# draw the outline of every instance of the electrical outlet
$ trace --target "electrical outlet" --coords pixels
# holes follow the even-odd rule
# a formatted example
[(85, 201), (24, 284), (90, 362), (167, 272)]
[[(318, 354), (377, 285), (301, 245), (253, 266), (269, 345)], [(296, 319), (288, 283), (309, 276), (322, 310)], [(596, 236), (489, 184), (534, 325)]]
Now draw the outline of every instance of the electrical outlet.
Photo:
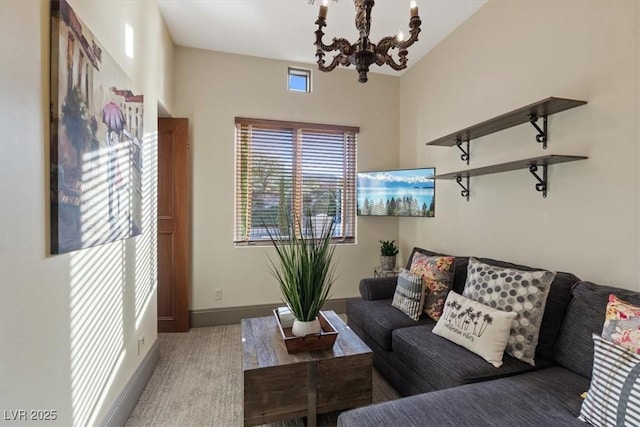
[(142, 335), (138, 338), (138, 355), (140, 355), (141, 354), (143, 349), (144, 349), (145, 343), (145, 337), (146, 336)]
[(218, 288), (214, 290), (215, 300), (221, 300), (222, 298), (222, 290)]

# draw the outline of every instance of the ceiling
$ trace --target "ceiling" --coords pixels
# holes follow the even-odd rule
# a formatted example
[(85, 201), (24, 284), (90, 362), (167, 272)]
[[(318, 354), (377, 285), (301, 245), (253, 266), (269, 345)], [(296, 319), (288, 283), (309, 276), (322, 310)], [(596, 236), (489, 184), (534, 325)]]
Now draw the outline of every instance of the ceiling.
[[(288, 61), (299, 63), (315, 64), (315, 22), (321, 0), (311, 4), (306, 0), (156, 0), (173, 40), (177, 45)], [(422, 23), (419, 41), (409, 48), (409, 67), (414, 64), (482, 6), (487, 0), (417, 0)], [(376, 44), (381, 37), (396, 35), (400, 29), (407, 38), (409, 34), (409, 0), (377, 0), (372, 11), (371, 40)], [(344, 37), (353, 43), (357, 38), (357, 31), (354, 24), (355, 10), (352, 0), (330, 1), (324, 42), (328, 45), (333, 37)], [(387, 74), (400, 74), (387, 67), (372, 66), (371, 71)], [(333, 55), (328, 53), (325, 59), (329, 62)]]

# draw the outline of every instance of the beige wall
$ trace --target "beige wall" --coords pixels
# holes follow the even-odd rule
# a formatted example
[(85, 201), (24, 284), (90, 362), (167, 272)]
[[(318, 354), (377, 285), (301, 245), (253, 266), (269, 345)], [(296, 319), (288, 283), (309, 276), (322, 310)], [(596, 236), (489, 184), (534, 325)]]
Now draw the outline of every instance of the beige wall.
[[(637, 96), (636, 100), (637, 112), (637, 123), (639, 128), (637, 137), (638, 143), (638, 151), (637, 149), (638, 159), (637, 164), (640, 165), (640, 82), (637, 86)], [(637, 215), (639, 235), (640, 233), (640, 169), (636, 173), (638, 181), (637, 190), (638, 205), (638, 209), (639, 215)], [(636, 65), (640, 71), (640, 29), (637, 35), (638, 36), (636, 49), (637, 53), (636, 60)], [(638, 25), (640, 25), (640, 7), (637, 7)], [(640, 236), (637, 241), (638, 253), (640, 255)], [(640, 270), (640, 265), (636, 268)], [(640, 288), (640, 283), (638, 285)], [(638, 273), (640, 276), (640, 272)]]
[[(70, 1), (74, 10), (145, 95), (145, 133), (143, 153), (144, 234), (138, 237), (72, 253), (48, 256), (49, 191), (48, 187), (49, 89), (49, 1), (1, 0), (0, 5), (0, 121), (0, 200), (0, 246), (1, 336), (0, 407), (2, 411), (39, 409), (57, 411), (57, 425), (92, 425), (101, 421), (156, 339), (155, 241), (156, 121), (158, 99), (171, 106), (171, 91), (166, 82), (171, 77), (166, 59), (171, 57), (173, 46), (154, 2), (142, 1), (119, 2), (116, 8), (109, 2)], [(124, 55), (124, 23), (133, 26), (135, 39), (134, 60)], [(145, 334), (145, 349), (138, 355), (137, 338)]]
[[(267, 247), (233, 248), (234, 166), (234, 116), (359, 126), (361, 130), (358, 142), (358, 171), (397, 167), (398, 161), (398, 78), (371, 74), (367, 85), (358, 84), (355, 70), (336, 70), (328, 74), (313, 71), (313, 94), (288, 92), (286, 88), (287, 67), (297, 64), (179, 47), (176, 51), (175, 85), (174, 89), (175, 115), (189, 118), (193, 152), (193, 281), (192, 309), (202, 309), (272, 303), (280, 302), (280, 293), (268, 270)], [(398, 220), (393, 218), (358, 218), (357, 244), (339, 246), (336, 251), (338, 278), (332, 292), (334, 299), (358, 295), (357, 286), (360, 278), (372, 274), (379, 257), (379, 239), (397, 239)], [(222, 289), (223, 299), (216, 302), (213, 291), (217, 288)]]
[(471, 168), (552, 153), (590, 156), (588, 160), (549, 167), (549, 195), (545, 200), (534, 189), (534, 178), (525, 170), (471, 178), (471, 201), (464, 200), (455, 181), (437, 181), (436, 219), (421, 221), (400, 220), (400, 237), (404, 249), (416, 245), (454, 254), (474, 254), (576, 273), (582, 279), (640, 290), (639, 128), (639, 4), (636, 0), (538, 1), (491, 0), (400, 79), (400, 164), (404, 167), (435, 165), (439, 173), (465, 169), (457, 148), (425, 147), (427, 141), (547, 97), (554, 96), (586, 100), (589, 104), (549, 117), (550, 135), (548, 150), (544, 151), (535, 141), (533, 127), (525, 124), (472, 142)]
[[(404, 260), (413, 244), (452, 253), (476, 254), (574, 272), (584, 279), (638, 289), (640, 281), (640, 164), (639, 5), (635, 0), (605, 1), (536, 1), (492, 0), (401, 78), (371, 74), (367, 85), (358, 85), (354, 70), (338, 70), (326, 75), (314, 71), (313, 94), (287, 93), (284, 74), (289, 63), (173, 47), (154, 2), (144, 1), (111, 3), (74, 0), (70, 4), (145, 95), (145, 212), (148, 229), (154, 228), (154, 205), (156, 106), (190, 119), (193, 148), (193, 283), (192, 310), (277, 302), (281, 297), (267, 270), (267, 248), (233, 248), (233, 117), (238, 116), (329, 123), (360, 126), (358, 170), (435, 165), (440, 173), (463, 168), (456, 149), (424, 147), (426, 141), (550, 95), (588, 100), (588, 105), (550, 117), (549, 153), (589, 155), (588, 161), (550, 167), (550, 194), (546, 200), (533, 190), (534, 180), (525, 170), (473, 179), (471, 202), (462, 200), (455, 182), (438, 182), (436, 219), (358, 218), (358, 243), (337, 248), (339, 278), (332, 295), (336, 298), (357, 296), (357, 283), (378, 262), (378, 239), (400, 239)], [(1, 0), (0, 5), (0, 228), (1, 356), (0, 409), (57, 409), (59, 425), (80, 425), (100, 421), (156, 339), (155, 233), (66, 255), (47, 256), (48, 208), (49, 1)], [(524, 125), (473, 142), (472, 167), (542, 154), (530, 126)], [(135, 61), (124, 56), (124, 22), (131, 23), (136, 33)], [(106, 333), (103, 314), (114, 313), (117, 327)], [(144, 333), (147, 347), (137, 355), (137, 338)], [(221, 302), (212, 298), (215, 287), (224, 290)]]

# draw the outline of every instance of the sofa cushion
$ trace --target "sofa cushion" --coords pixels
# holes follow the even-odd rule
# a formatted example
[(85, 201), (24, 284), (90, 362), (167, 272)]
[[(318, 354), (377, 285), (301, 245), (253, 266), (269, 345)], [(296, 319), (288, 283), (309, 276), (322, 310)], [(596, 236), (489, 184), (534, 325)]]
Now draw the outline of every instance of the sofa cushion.
[(444, 338), (432, 333), (433, 325), (423, 325), (399, 329), (392, 333), (392, 348), (395, 355), (407, 365), (411, 367), (435, 389), (442, 389), (454, 387), (465, 384), (531, 371), (534, 367), (504, 354), (502, 367), (496, 368), (488, 363), (484, 359), (468, 350)]
[(348, 299), (347, 302), (347, 313), (349, 320), (357, 325), (375, 341), (379, 346), (388, 351), (391, 350), (391, 338), (392, 332), (396, 329), (435, 322), (423, 314), (418, 321), (412, 320), (403, 313), (395, 308), (391, 306), (391, 299), (381, 300)]
[(640, 354), (636, 354), (622, 347), (608, 341), (599, 336), (594, 334), (595, 354), (594, 359), (593, 376), (587, 396), (581, 407), (580, 418), (594, 426), (620, 426), (627, 425), (640, 426)]
[(412, 273), (408, 270), (401, 268), (397, 280), (397, 284), (392, 301), (392, 306), (396, 308), (413, 320), (417, 321), (422, 313), (425, 291), (422, 281), (422, 277)]
[[(550, 289), (540, 331), (535, 359), (552, 359), (554, 355), (555, 343), (559, 333), (567, 308), (572, 297), (572, 286), (580, 280), (574, 274), (563, 272), (557, 272)], [(469, 257), (436, 252), (421, 248), (414, 247), (408, 260), (407, 267), (409, 269), (413, 257), (417, 252), (428, 256), (447, 255), (455, 256), (453, 285), (451, 289), (462, 295), (465, 285)], [(541, 269), (488, 258), (477, 258), (480, 262), (495, 266), (518, 269), (528, 271)]]
[(483, 358), (497, 368), (501, 366), (506, 345), (509, 339), (512, 322), (518, 314), (511, 312), (506, 312), (492, 308), (459, 295), (451, 290), (447, 298), (444, 312), (433, 329), (433, 333), (460, 345)]
[(464, 296), (496, 309), (516, 313), (517, 317), (513, 320), (506, 352), (512, 356), (523, 361), (534, 365), (535, 350), (538, 342), (540, 327), (550, 287), (555, 276), (554, 272), (543, 270), (528, 271), (524, 270), (494, 266), (480, 262), (472, 257), (469, 261)]
[(424, 312), (426, 315), (437, 321), (441, 316), (446, 298), (452, 286), (454, 273), (453, 269), (455, 258), (448, 256), (428, 256), (421, 254), (417, 254), (413, 256), (410, 271), (414, 274), (421, 276), (425, 291)]
[(562, 368), (554, 367), (521, 375), (444, 390), (427, 393), (344, 412), (339, 416), (337, 426), (342, 427), (379, 426), (485, 426), (586, 426), (577, 418), (582, 400), (579, 394), (589, 386), (589, 380)]
[(640, 354), (640, 308), (616, 297), (615, 294), (609, 294), (609, 301), (607, 305), (604, 325), (602, 333), (602, 338), (621, 346), (637, 354)]
[(559, 365), (579, 374), (590, 378), (592, 372), (594, 348), (592, 334), (600, 334), (604, 324), (606, 308), (609, 298), (609, 294), (613, 294), (630, 303), (636, 305), (640, 305), (640, 293), (629, 290), (595, 284), (588, 282), (578, 282), (573, 289), (573, 298), (570, 303), (556, 344), (554, 359)]
[(397, 277), (375, 277), (373, 278), (362, 278), (359, 284), (359, 291), (362, 298), (366, 300), (384, 299), (388, 299), (393, 297), (397, 283)]

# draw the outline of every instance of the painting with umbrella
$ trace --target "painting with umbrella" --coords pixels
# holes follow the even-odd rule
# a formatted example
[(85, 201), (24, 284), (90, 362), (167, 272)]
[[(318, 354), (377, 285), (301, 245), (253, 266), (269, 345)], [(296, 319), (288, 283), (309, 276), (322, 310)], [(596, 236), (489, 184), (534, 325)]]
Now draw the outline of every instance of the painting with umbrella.
[(52, 1), (51, 28), (51, 129), (50, 152), (51, 210), (51, 254), (64, 253), (132, 237), (142, 232), (142, 193), (143, 95), (133, 88), (132, 82), (116, 62), (102, 47), (91, 32), (64, 0)]

